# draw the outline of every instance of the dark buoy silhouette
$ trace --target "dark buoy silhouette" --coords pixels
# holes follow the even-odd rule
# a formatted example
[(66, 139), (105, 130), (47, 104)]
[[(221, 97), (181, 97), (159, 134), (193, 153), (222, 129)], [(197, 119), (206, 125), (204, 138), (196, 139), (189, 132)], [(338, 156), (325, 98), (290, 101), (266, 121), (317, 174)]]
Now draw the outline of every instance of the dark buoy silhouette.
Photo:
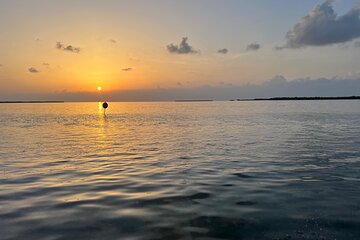
[(105, 111), (108, 107), (108, 103), (106, 102), (105, 101), (102, 105), (104, 109), (104, 113), (105, 115)]
[(105, 101), (102, 105), (104, 109), (108, 108), (108, 103), (106, 102)]

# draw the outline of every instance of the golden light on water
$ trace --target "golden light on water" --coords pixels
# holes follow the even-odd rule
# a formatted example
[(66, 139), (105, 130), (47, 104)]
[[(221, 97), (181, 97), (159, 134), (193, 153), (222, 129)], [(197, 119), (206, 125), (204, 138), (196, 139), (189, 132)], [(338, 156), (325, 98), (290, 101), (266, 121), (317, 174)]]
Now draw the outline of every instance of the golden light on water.
[(98, 111), (99, 113), (103, 113), (103, 109), (102, 102), (98, 102)]

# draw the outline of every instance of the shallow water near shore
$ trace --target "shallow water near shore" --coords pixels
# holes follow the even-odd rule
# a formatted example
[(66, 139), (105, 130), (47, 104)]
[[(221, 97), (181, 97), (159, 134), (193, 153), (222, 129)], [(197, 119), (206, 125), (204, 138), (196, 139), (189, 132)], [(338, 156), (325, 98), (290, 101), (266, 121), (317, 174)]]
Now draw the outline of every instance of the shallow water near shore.
[(0, 104), (0, 240), (21, 239), (59, 240), (66, 239), (348, 239), (360, 239), (360, 101), (340, 101), (243, 102), (133, 103), (110, 103), (105, 116), (99, 103)]

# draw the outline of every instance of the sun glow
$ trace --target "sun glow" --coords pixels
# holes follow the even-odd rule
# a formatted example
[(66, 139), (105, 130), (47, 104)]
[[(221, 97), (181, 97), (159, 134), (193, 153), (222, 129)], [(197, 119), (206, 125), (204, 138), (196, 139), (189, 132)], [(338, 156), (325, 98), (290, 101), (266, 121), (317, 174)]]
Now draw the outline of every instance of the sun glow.
[(101, 85), (100, 87), (99, 85), (97, 88), (98, 91), (101, 91), (102, 89)]

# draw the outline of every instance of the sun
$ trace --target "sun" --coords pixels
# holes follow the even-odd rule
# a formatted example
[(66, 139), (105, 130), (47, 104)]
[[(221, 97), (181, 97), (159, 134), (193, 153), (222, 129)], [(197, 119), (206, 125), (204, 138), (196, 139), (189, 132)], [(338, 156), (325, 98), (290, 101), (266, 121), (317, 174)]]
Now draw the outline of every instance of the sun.
[(97, 88), (98, 91), (101, 91), (102, 89), (101, 85), (100, 87), (99, 85)]

